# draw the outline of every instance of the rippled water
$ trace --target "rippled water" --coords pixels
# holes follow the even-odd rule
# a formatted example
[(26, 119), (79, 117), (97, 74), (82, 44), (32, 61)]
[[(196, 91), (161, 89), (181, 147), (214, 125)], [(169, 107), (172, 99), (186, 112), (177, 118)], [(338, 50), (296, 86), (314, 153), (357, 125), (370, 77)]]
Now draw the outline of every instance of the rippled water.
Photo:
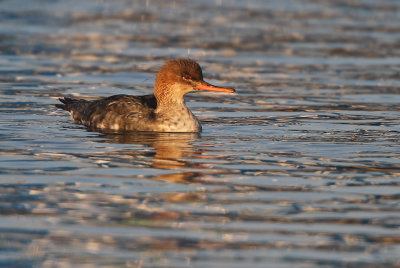
[[(0, 266), (13, 267), (400, 267), (400, 2), (395, 0), (313, 1), (228, 1), (222, 0), (182, 1), (39, 1), (3, 0), (0, 4)], [(68, 114), (53, 107), (59, 97), (73, 95), (88, 98), (118, 94), (150, 94), (154, 80), (154, 74), (167, 58), (190, 57), (198, 60), (208, 81), (237, 89), (238, 95), (193, 93), (186, 97), (188, 105), (203, 123), (202, 134), (154, 134), (104, 135), (74, 124)]]

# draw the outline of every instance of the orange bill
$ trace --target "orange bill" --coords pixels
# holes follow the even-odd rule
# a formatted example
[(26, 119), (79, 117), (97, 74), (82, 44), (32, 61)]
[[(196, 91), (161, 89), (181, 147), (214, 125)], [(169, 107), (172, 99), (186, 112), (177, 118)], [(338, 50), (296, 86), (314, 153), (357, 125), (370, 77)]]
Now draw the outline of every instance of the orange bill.
[(206, 82), (204, 82), (202, 83), (197, 85), (196, 88), (199, 90), (203, 90), (219, 92), (223, 92), (234, 93), (235, 91), (235, 89), (229, 88), (225, 88), (212, 85)]

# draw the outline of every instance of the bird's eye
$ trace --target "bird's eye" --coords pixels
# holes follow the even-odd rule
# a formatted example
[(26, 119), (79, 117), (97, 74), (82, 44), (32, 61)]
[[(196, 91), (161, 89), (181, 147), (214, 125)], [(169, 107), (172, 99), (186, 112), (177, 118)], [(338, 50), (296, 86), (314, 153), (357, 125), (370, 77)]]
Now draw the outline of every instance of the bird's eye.
[(186, 76), (185, 74), (183, 78), (186, 80), (191, 80), (192, 79), (190, 75), (186, 74)]

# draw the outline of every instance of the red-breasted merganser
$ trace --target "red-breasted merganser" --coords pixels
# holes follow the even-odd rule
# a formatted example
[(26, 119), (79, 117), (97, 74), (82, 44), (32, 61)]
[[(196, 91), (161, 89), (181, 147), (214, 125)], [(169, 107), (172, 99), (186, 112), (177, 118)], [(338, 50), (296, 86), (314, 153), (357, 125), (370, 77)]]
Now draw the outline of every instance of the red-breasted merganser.
[(179, 132), (201, 132), (202, 128), (199, 121), (185, 105), (183, 96), (191, 91), (202, 90), (233, 93), (236, 90), (229, 88), (218, 87), (208, 83), (203, 80), (202, 69), (196, 61), (188, 59), (174, 59), (166, 62), (156, 76), (156, 80), (154, 88), (155, 94), (153, 95), (136, 96), (128, 95), (116, 95), (96, 100), (90, 101), (82, 99), (62, 98), (59, 100), (64, 104), (56, 104), (56, 106), (69, 112), (76, 123), (84, 125), (92, 129), (107, 130), (122, 132), (127, 131)]

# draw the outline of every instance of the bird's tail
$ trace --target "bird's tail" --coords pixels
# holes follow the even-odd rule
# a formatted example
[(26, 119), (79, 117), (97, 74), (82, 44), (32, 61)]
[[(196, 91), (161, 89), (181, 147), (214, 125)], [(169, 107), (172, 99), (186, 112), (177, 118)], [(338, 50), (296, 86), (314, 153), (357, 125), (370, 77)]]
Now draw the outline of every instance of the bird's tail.
[(91, 102), (83, 99), (77, 99), (65, 97), (59, 99), (61, 103), (62, 104), (55, 104), (56, 107), (65, 110), (69, 112), (76, 123), (82, 123), (82, 119), (84, 116), (86, 112), (87, 108), (90, 103)]
[(64, 97), (65, 98), (59, 98), (59, 101), (63, 104), (55, 104), (56, 107), (70, 112), (72, 110), (79, 109), (80, 106), (85, 106), (88, 102), (87, 100)]

